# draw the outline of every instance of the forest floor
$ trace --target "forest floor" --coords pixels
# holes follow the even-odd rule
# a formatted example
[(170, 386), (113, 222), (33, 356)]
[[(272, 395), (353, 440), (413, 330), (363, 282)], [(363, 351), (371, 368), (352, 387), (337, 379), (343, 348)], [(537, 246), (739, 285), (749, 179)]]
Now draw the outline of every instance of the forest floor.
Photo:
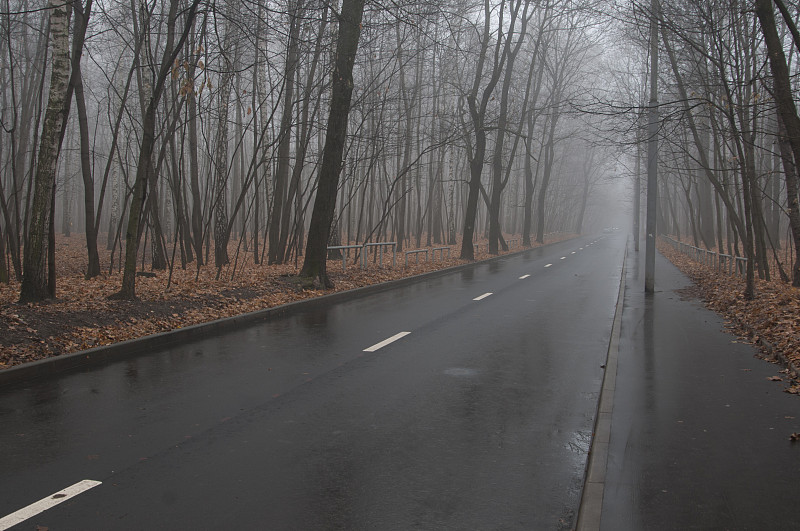
[[(106, 297), (120, 290), (122, 274), (115, 268), (110, 274), (111, 252), (100, 249), (102, 275), (90, 280), (84, 279), (87, 263), (84, 235), (59, 236), (56, 243), (56, 262), (57, 266), (56, 299), (42, 303), (18, 304), (20, 283), (0, 284), (0, 370), (27, 362), (70, 353), (184, 327), (327, 294), (332, 290), (300, 290), (294, 279), (303, 261), (286, 265), (255, 265), (252, 253), (238, 252), (233, 243), (229, 251), (232, 263), (222, 269), (217, 280), (217, 268), (206, 266), (197, 271), (194, 263), (189, 263), (184, 271), (177, 263), (173, 271), (153, 271), (153, 276), (136, 276), (137, 301), (109, 301)], [(384, 267), (380, 267), (371, 253), (368, 267), (362, 270), (351, 255), (344, 271), (341, 260), (328, 260), (328, 273), (335, 286), (332, 291), (343, 291), (460, 265), (468, 262), (458, 258), (460, 242), (450, 247), (450, 257), (425, 260), (424, 255), (410, 256), (408, 268), (404, 267), (404, 255), (397, 253), (397, 267), (391, 268), (391, 252), (384, 254)], [(486, 241), (476, 241), (476, 261), (490, 258)], [(510, 253), (521, 250), (520, 239), (509, 235)], [(554, 234), (545, 238), (547, 243), (575, 237), (568, 234)]]
[(767, 281), (756, 279), (756, 297), (752, 300), (746, 300), (743, 295), (745, 287), (744, 278), (721, 272), (695, 261), (666, 244), (659, 242), (659, 251), (695, 282), (689, 295), (698, 297), (711, 309), (724, 317), (726, 326), (740, 341), (753, 344), (759, 348), (760, 357), (784, 366), (783, 372), (789, 384), (785, 391), (800, 395), (800, 385), (797, 380), (800, 375), (800, 289), (779, 280)]

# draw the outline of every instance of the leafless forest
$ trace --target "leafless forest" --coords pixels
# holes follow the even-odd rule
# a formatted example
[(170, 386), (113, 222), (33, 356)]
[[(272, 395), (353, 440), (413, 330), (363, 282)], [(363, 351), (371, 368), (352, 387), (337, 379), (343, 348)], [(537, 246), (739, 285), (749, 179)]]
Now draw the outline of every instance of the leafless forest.
[[(124, 275), (120, 298), (135, 298), (136, 271), (212, 268), (221, 274), (234, 248), (258, 265), (305, 261), (303, 271), (324, 279), (326, 246), (395, 241), (399, 251), (438, 244), (455, 246), (462, 259), (473, 259), (475, 238), (487, 238), (491, 254), (505, 248), (510, 235), (526, 246), (552, 232), (582, 233), (613, 225), (643, 227), (647, 142), (658, 141), (657, 231), (746, 258), (749, 291), (755, 277), (779, 276), (800, 286), (800, 225), (796, 161), (800, 154), (800, 124), (795, 106), (795, 70), (800, 51), (796, 3), (762, 0), (656, 2), (573, 0), (342, 1), (76, 0), (5, 0), (0, 19), (0, 208), (0, 282), (20, 282), (22, 301), (43, 300), (55, 294), (55, 235), (85, 234), (86, 276)], [(111, 261), (101, 264), (98, 249), (111, 250)], [(322, 256), (322, 270), (308, 266)], [(656, 115), (655, 136), (647, 130)]]

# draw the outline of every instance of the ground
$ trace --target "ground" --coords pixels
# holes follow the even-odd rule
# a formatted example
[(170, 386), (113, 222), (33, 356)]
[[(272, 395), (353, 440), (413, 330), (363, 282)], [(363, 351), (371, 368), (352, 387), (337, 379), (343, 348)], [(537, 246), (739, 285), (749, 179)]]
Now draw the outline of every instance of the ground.
[[(19, 283), (0, 284), (0, 370), (23, 363), (153, 334), (325, 294), (329, 291), (299, 289), (296, 277), (303, 260), (287, 265), (254, 265), (252, 255), (233, 244), (229, 252), (232, 262), (221, 270), (218, 280), (215, 267), (203, 267), (198, 274), (193, 262), (182, 270), (178, 258), (172, 271), (152, 271), (147, 267), (148, 276), (138, 276), (136, 280), (137, 301), (109, 301), (106, 297), (120, 290), (122, 274), (118, 271), (119, 253), (113, 259), (114, 268), (110, 273), (112, 258), (110, 251), (101, 250), (101, 266), (104, 274), (92, 280), (83, 279), (86, 268), (85, 243), (81, 235), (57, 238), (57, 299), (48, 302), (19, 304)], [(456, 258), (461, 248), (458, 244), (450, 247), (450, 258), (437, 251), (435, 262), (430, 255), (427, 261), (423, 254), (409, 256), (409, 266), (405, 267), (403, 255), (397, 254), (397, 267), (390, 267), (392, 259), (390, 251), (383, 256), (383, 268), (378, 263), (378, 257), (371, 254), (367, 269), (360, 269), (351, 255), (344, 270), (341, 260), (329, 260), (328, 271), (337, 292), (463, 264), (467, 261)], [(477, 260), (489, 258), (486, 242), (478, 242)], [(520, 250), (519, 239), (508, 238), (512, 252)], [(574, 235), (561, 234), (551, 236), (548, 242), (568, 238)]]
[(744, 279), (737, 275), (730, 275), (699, 263), (680, 253), (668, 245), (660, 245), (658, 250), (694, 281), (694, 285), (687, 294), (701, 299), (709, 308), (725, 317), (726, 327), (741, 341), (751, 343), (759, 347), (760, 356), (767, 360), (783, 365), (787, 380), (792, 381), (787, 391), (794, 394), (800, 394), (800, 386), (794, 381), (800, 374), (800, 290), (780, 280), (766, 281), (756, 280), (756, 297), (752, 300), (746, 300), (743, 295), (745, 286)]

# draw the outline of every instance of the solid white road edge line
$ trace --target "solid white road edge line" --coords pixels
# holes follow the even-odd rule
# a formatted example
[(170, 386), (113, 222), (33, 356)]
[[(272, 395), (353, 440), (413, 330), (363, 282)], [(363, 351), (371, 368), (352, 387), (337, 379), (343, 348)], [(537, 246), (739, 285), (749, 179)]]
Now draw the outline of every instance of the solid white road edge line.
[(371, 346), (363, 350), (365, 352), (374, 352), (410, 334), (412, 332), (404, 331), (406, 332), (401, 332), (385, 340)]
[(518, 278), (521, 280), (530, 277), (530, 274), (527, 274), (525, 275), (524, 275)]
[(484, 294), (477, 297), (472, 300), (474, 301), (479, 301), (484, 299), (492, 295), (494, 293), (490, 292), (488, 292)]
[(101, 484), (101, 481), (87, 480), (82, 480), (48, 497), (33, 503), (23, 508), (0, 519), (0, 531), (3, 531), (45, 511), (86, 491)]

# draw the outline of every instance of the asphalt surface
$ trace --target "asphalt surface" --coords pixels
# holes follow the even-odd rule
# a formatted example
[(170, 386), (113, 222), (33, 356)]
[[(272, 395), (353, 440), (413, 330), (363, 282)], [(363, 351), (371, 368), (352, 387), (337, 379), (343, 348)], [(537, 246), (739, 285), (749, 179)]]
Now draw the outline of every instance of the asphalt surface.
[(786, 382), (769, 381), (782, 367), (754, 358), (755, 350), (724, 331), (724, 322), (692, 295), (690, 281), (661, 256), (657, 256), (655, 294), (644, 295), (644, 250), (628, 254), (626, 286), (618, 356), (618, 367), (600, 528), (609, 531), (646, 530), (799, 530), (797, 487), (800, 476), (800, 443), (790, 442), (790, 434), (800, 431), (800, 399), (783, 391)]
[(347, 302), (334, 303), (216, 337), (0, 391), (0, 518), (86, 479), (102, 483), (72, 497), (55, 495), (62, 503), (26, 520), (19, 529), (215, 529), (571, 529), (575, 523), (617, 298), (625, 246), (624, 234), (571, 240)]

